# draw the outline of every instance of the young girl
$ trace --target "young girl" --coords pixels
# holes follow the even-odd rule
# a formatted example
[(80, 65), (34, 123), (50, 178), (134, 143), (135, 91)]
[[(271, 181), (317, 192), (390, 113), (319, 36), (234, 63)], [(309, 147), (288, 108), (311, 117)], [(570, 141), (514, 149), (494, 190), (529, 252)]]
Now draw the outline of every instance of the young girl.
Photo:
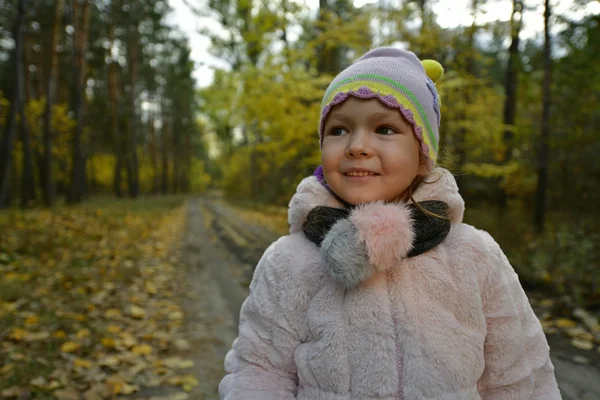
[(436, 61), (420, 61), (413, 53), (393, 48), (379, 48), (369, 52), (337, 76), (324, 94), (319, 132), (322, 151), (322, 167), (301, 182), (289, 205), (290, 235), (281, 238), (267, 249), (256, 269), (248, 297), (242, 306), (238, 337), (224, 360), (227, 373), (219, 387), (221, 399), (268, 400), (296, 399), (311, 400), (387, 400), (560, 399), (546, 338), (514, 271), (495, 240), (487, 233), (462, 223), (464, 204), (452, 174), (436, 166), (439, 142), (440, 100), (434, 83), (444, 71)]

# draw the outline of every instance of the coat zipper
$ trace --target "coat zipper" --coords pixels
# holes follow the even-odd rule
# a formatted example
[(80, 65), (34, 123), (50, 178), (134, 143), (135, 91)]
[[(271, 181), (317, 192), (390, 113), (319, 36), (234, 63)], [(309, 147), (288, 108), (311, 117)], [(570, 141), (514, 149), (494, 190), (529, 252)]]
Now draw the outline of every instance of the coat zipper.
[(396, 331), (396, 327), (399, 326), (397, 318), (395, 316), (393, 308), (393, 303), (391, 293), (391, 277), (393, 271), (389, 270), (387, 275), (388, 291), (388, 296), (390, 300), (390, 309), (391, 317), (393, 322), (394, 336), (394, 341), (396, 349), (396, 364), (398, 376), (398, 390), (395, 397), (396, 400), (404, 400), (403, 391), (403, 372), (401, 354), (401, 348), (399, 340)]

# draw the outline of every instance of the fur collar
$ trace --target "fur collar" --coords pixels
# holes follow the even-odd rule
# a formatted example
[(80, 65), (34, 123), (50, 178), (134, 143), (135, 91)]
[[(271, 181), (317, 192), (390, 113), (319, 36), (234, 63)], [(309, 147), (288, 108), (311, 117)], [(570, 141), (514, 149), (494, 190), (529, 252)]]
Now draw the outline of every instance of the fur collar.
[[(333, 278), (346, 286), (352, 287), (367, 279), (375, 272), (386, 271), (408, 255), (413, 247), (415, 236), (410, 208), (406, 204), (376, 202), (358, 206), (351, 211), (349, 218), (336, 222), (324, 239), (320, 250)], [(305, 178), (298, 186), (296, 193), (289, 203), (288, 218), (291, 233), (301, 232), (309, 212), (318, 206), (341, 208), (345, 207), (313, 176)], [(416, 202), (431, 200), (442, 201), (448, 205), (448, 216), (453, 224), (462, 222), (464, 210), (464, 202), (458, 191), (455, 179), (450, 172), (441, 168), (435, 168), (426, 179), (426, 183), (422, 184), (413, 196)]]

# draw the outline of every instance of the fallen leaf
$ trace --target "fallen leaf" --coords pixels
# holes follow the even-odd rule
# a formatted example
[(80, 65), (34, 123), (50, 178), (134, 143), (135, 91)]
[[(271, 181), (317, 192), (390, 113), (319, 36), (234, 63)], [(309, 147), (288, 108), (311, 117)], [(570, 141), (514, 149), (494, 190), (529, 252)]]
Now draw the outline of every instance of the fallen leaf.
[(562, 318), (564, 319), (558, 319), (555, 324), (557, 325), (555, 326), (562, 329), (569, 328), (573, 328), (577, 326), (577, 324), (575, 321), (568, 319)]
[(10, 387), (12, 388), (5, 389), (0, 392), (2, 396), (2, 397), (11, 398), (17, 398), (21, 397), (21, 394), (24, 393), (25, 389), (24, 388), (16, 387)]
[(42, 341), (48, 339), (51, 335), (47, 332), (29, 332), (25, 338), (26, 342), (31, 342)]
[(26, 330), (19, 328), (14, 328), (10, 335), (9, 334), (9, 338), (19, 341), (24, 340), (28, 333)]
[(586, 350), (587, 351), (592, 350), (594, 346), (593, 343), (585, 340), (577, 339), (573, 339), (571, 342), (572, 346), (582, 350)]
[(153, 350), (151, 346), (147, 344), (143, 344), (135, 346), (132, 348), (132, 352), (137, 355), (146, 355), (151, 354)]
[(55, 331), (52, 335), (53, 337), (58, 339), (62, 339), (66, 337), (66, 333), (62, 330), (57, 330), (59, 331)]
[(101, 343), (104, 347), (112, 349), (115, 348), (116, 344), (115, 339), (106, 337), (101, 339)]
[(163, 359), (163, 364), (172, 369), (185, 369), (190, 368), (194, 366), (194, 362), (192, 360), (188, 360), (182, 359), (178, 357), (171, 357), (173, 358), (168, 358), (164, 360)]
[(146, 313), (145, 310), (138, 306), (132, 304), (128, 307), (127, 312), (128, 315), (134, 318), (139, 319), (146, 317)]
[(182, 351), (189, 350), (191, 347), (188, 341), (184, 339), (177, 339), (174, 341), (174, 345), (177, 349), (178, 350)]
[(81, 348), (81, 344), (76, 342), (70, 341), (69, 342), (65, 342), (60, 348), (61, 352), (68, 353), (72, 353), (80, 349)]
[(92, 367), (92, 362), (88, 360), (77, 358), (73, 361), (74, 366), (81, 368), (88, 369)]
[(120, 360), (115, 356), (106, 356), (97, 361), (100, 366), (107, 366), (105, 367), (115, 368), (120, 364)]
[(570, 337), (580, 339), (591, 342), (595, 340), (594, 336), (583, 328), (579, 327), (574, 327), (576, 328), (571, 328), (566, 330), (566, 332)]
[(30, 381), (30, 383), (31, 385), (39, 388), (43, 388), (47, 387), (48, 383), (45, 377), (41, 376), (38, 377)]
[(108, 310), (107, 310), (104, 315), (105, 318), (110, 319), (117, 319), (121, 317), (122, 315), (121, 311), (118, 309), (113, 308)]
[(17, 353), (12, 353), (10, 354), (10, 358), (16, 361), (20, 361), (25, 359), (25, 355), (21, 353), (15, 352)]
[(130, 348), (134, 346), (138, 343), (138, 340), (131, 334), (127, 332), (124, 332), (120, 334), (123, 345), (129, 348)]
[(15, 366), (14, 364), (8, 364), (8, 363), (1, 367), (0, 368), (0, 375), (6, 375), (14, 370)]
[(39, 317), (36, 315), (31, 315), (26, 318), (25, 323), (26, 326), (34, 326), (39, 324)]
[(169, 317), (172, 320), (179, 320), (183, 319), (183, 313), (179, 311), (177, 311), (170, 314)]
[(76, 333), (76, 337), (81, 340), (82, 339), (84, 339), (90, 336), (91, 333), (89, 329), (81, 329)]
[(88, 390), (84, 394), (84, 400), (102, 400), (110, 398), (111, 394), (111, 390), (109, 386), (103, 383), (98, 383), (94, 385)]

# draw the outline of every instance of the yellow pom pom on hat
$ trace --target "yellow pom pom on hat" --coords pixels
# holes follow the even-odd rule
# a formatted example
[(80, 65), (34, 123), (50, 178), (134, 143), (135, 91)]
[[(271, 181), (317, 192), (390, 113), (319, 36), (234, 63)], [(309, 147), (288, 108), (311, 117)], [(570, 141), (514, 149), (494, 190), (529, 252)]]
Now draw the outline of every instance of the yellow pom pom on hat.
[(443, 77), (444, 73), (444, 69), (442, 65), (438, 62), (430, 59), (425, 59), (427, 60), (422, 60), (422, 64), (425, 70), (428, 77), (435, 83), (439, 81)]

